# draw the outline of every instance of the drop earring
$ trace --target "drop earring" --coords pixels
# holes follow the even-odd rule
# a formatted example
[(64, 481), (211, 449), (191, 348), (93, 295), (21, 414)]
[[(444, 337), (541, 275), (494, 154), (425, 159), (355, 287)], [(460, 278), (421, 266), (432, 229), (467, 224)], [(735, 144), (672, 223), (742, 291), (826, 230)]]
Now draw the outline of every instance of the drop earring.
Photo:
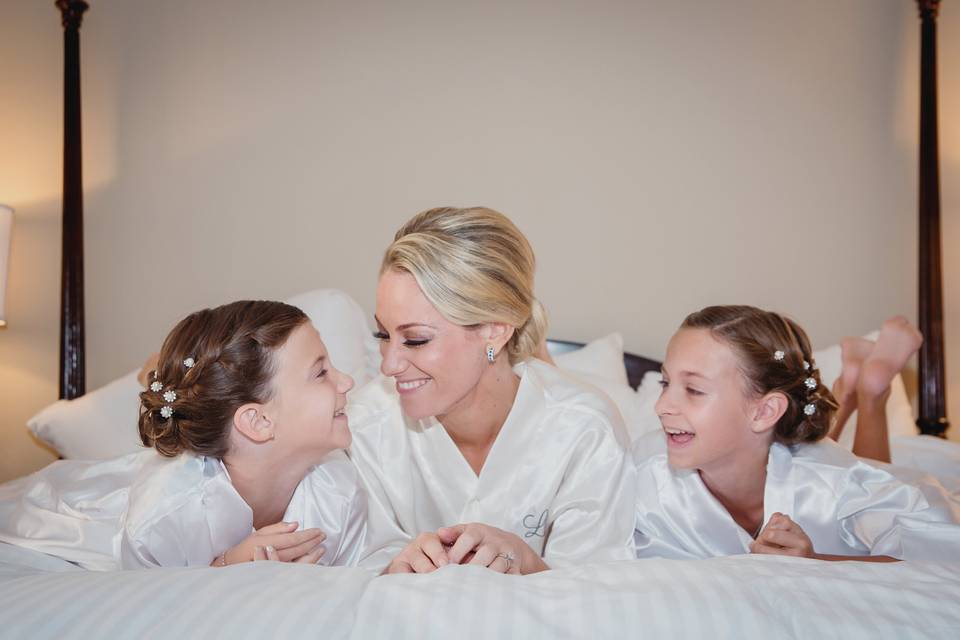
[(489, 363), (493, 363), (495, 360), (495, 351), (493, 345), (487, 345), (486, 350), (486, 355)]

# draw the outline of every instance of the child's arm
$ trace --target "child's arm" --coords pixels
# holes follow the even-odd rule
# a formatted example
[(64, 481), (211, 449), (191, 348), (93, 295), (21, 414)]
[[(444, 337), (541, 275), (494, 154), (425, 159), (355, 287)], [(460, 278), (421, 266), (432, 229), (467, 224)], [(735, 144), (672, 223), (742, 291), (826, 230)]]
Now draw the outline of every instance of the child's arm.
[(816, 553), (811, 541), (801, 527), (786, 515), (775, 512), (751, 546), (751, 552), (761, 554), (789, 555), (799, 557), (805, 557), (827, 561), (856, 561), (879, 562), (895, 562), (900, 560), (889, 556), (850, 556), (823, 554)]
[(240, 543), (217, 556), (210, 564), (215, 567), (258, 560), (270, 560), (316, 564), (324, 552), (322, 543), (326, 536), (320, 529), (308, 529), (297, 531), (298, 523), (281, 522), (260, 528)]

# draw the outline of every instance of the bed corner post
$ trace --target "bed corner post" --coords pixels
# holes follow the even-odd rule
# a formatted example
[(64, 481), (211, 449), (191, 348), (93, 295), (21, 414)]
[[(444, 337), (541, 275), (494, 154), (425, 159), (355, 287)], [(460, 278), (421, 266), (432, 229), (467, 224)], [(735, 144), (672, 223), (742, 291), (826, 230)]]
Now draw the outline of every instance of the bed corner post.
[(60, 10), (64, 32), (64, 122), (61, 303), (60, 364), (59, 398), (71, 399), (85, 394), (85, 345), (83, 251), (83, 200), (79, 31), (84, 12), (90, 7), (84, 0), (56, 0), (55, 5)]
[(941, 249), (938, 143), (936, 23), (940, 0), (917, 0), (921, 25), (921, 56), (919, 170), (919, 327), (924, 336), (919, 359), (919, 414), (917, 425), (922, 434), (944, 437), (949, 424), (946, 415)]

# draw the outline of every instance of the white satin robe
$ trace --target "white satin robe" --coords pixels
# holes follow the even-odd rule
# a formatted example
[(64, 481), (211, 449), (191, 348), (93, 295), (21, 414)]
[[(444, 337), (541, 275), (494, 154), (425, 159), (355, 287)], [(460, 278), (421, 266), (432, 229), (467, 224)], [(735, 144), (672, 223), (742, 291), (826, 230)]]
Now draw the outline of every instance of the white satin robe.
[[(774, 442), (769, 453), (764, 500), (764, 524), (776, 511), (787, 515), (805, 531), (817, 553), (840, 555), (885, 555), (907, 560), (960, 561), (960, 504), (933, 483), (923, 491), (894, 477), (887, 471), (871, 466), (828, 439), (816, 443), (786, 446)], [(674, 470), (668, 463), (663, 432), (653, 432), (636, 441), (633, 450), (637, 466), (636, 544), (638, 557), (701, 558), (749, 553), (753, 537), (738, 525), (704, 484), (697, 470)]]
[[(166, 566), (208, 565), (216, 556), (246, 539), (253, 531), (253, 512), (233, 486), (220, 459), (184, 454), (169, 459), (151, 449), (104, 461), (58, 461), (29, 476), (0, 485), (0, 541), (51, 554), (93, 570)], [(355, 565), (364, 544), (366, 501), (354, 468), (342, 452), (335, 452), (312, 470), (296, 488), (283, 520), (300, 522), (302, 528), (320, 527), (326, 534), (321, 565)]]
[(354, 440), (349, 452), (368, 490), (368, 532), (369, 546), (361, 565), (380, 570), (416, 535), (459, 523), (479, 522), (514, 533), (530, 545), (552, 567), (594, 561), (624, 560), (633, 557), (634, 471), (622, 418), (610, 401), (547, 364), (536, 360), (514, 367), (521, 379), (515, 402), (492, 447), (478, 477), (441, 424), (434, 418), (415, 420), (403, 416), (393, 378), (379, 377), (352, 395), (347, 408)]

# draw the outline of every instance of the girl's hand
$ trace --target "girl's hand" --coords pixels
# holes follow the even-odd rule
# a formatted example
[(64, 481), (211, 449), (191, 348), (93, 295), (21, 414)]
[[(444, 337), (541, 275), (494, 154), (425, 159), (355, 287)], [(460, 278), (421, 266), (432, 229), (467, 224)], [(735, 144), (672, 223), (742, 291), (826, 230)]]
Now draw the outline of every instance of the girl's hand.
[(222, 564), (234, 564), (259, 560), (274, 560), (284, 562), (294, 562), (315, 563), (323, 554), (324, 550), (321, 545), (326, 536), (321, 530), (315, 528), (298, 531), (298, 523), (282, 522), (263, 527), (252, 534), (240, 543), (216, 558), (211, 564), (215, 566)]
[(532, 573), (548, 569), (547, 565), (521, 538), (516, 535), (488, 525), (477, 523), (470, 523), (441, 528), (437, 533), (440, 540), (446, 545), (452, 545), (447, 553), (451, 563), (485, 566), (497, 572), (516, 575)]
[(775, 512), (751, 546), (751, 553), (787, 555), (799, 557), (817, 558), (811, 541), (800, 526), (789, 518), (789, 516)]
[(385, 574), (400, 573), (429, 573), (449, 563), (448, 556), (443, 544), (435, 533), (422, 533), (405, 547), (391, 562), (384, 571)]

